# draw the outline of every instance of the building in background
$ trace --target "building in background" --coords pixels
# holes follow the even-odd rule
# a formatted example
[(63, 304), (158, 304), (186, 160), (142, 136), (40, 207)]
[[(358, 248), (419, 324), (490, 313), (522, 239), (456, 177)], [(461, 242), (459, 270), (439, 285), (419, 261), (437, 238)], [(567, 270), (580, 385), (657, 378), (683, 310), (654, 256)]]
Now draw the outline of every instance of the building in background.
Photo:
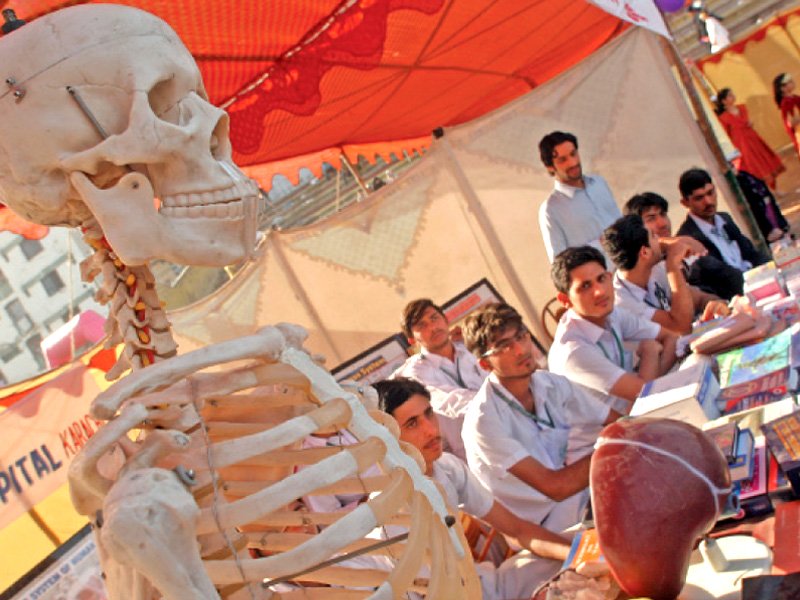
[(97, 284), (86, 284), (80, 280), (80, 262), (92, 252), (82, 241), (78, 232), (62, 228), (51, 228), (47, 236), (40, 240), (30, 240), (8, 232), (0, 232), (0, 386), (24, 380), (47, 370), (47, 365), (41, 347), (42, 340), (83, 310), (91, 309), (104, 316), (108, 311), (94, 300)]

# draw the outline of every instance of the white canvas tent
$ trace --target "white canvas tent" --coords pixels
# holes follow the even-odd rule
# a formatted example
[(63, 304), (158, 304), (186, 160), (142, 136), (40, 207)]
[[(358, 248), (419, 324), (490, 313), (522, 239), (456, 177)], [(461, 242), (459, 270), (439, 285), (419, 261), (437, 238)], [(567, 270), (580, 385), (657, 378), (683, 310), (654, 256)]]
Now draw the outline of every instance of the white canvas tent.
[(634, 193), (650, 190), (668, 197), (674, 230), (682, 221), (686, 211), (678, 204), (677, 181), (681, 172), (696, 165), (708, 169), (718, 184), (720, 209), (738, 216), (719, 171), (656, 35), (635, 27), (570, 70), (489, 115), (445, 132), (424, 159), (397, 181), (328, 220), (303, 229), (271, 233), (264, 242), (261, 255), (226, 286), (199, 303), (170, 313), (181, 352), (237, 336), (278, 321), (298, 322), (310, 330), (309, 348), (327, 356), (330, 367), (397, 331), (403, 304), (419, 296), (444, 301), (485, 276), (509, 302), (519, 309), (540, 339), (544, 339), (538, 319), (542, 308), (554, 294), (537, 218), (538, 209), (553, 186), (538, 158), (538, 139), (556, 128), (577, 134), (585, 172), (603, 174), (621, 205)]

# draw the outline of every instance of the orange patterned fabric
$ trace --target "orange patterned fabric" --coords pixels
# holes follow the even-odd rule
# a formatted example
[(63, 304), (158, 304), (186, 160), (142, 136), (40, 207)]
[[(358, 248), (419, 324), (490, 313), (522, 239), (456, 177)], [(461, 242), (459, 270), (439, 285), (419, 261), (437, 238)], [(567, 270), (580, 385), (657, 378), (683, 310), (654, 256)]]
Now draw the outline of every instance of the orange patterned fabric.
[[(231, 137), (236, 161), (243, 166), (263, 165), (303, 155), (322, 156), (325, 149), (359, 147), (368, 153), (374, 143), (378, 152), (401, 154), (409, 139), (427, 139), (434, 128), (454, 126), (474, 119), (527, 92), (583, 59), (625, 29), (628, 25), (587, 2), (571, 0), (227, 0), (115, 0), (150, 11), (166, 20), (179, 34), (199, 63), (211, 102), (225, 107), (231, 115)], [(80, 3), (62, 0), (28, 0), (15, 6), (20, 18), (29, 19), (61, 7)]]

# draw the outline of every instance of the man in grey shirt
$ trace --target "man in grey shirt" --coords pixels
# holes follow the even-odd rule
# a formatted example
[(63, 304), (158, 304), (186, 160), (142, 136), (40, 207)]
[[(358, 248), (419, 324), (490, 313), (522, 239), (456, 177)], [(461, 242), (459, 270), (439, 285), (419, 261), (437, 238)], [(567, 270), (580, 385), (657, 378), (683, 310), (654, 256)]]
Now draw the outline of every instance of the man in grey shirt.
[(597, 175), (584, 175), (581, 165), (577, 139), (573, 134), (555, 130), (543, 137), (539, 143), (540, 157), (547, 170), (555, 179), (554, 190), (539, 209), (539, 222), (544, 245), (551, 263), (557, 254), (569, 247), (590, 245), (603, 252), (600, 239), (605, 228), (622, 216), (621, 212), (605, 180)]

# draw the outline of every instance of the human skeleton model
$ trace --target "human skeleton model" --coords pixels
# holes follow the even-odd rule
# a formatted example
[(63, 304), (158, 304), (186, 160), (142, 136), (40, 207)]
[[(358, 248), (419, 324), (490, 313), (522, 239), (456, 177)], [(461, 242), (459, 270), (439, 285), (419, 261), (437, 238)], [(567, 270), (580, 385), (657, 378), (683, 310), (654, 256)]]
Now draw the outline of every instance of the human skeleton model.
[[(110, 598), (124, 600), (246, 598), (396, 598), (416, 589), (435, 599), (480, 597), (480, 588), (458, 524), (448, 528), (448, 510), (434, 484), (423, 476), (412, 448), (405, 454), (394, 435), (371, 418), (357, 394), (343, 390), (301, 347), (305, 334), (296, 326), (267, 327), (248, 337), (211, 346), (179, 357), (146, 263), (154, 256), (182, 263), (221, 266), (243, 259), (254, 245), (257, 187), (231, 163), (226, 114), (207, 102), (197, 65), (173, 31), (161, 20), (138, 10), (112, 5), (83, 5), (45, 16), (0, 39), (0, 57), (7, 89), (0, 96), (0, 192), (2, 200), (27, 219), (43, 224), (79, 226), (97, 253), (81, 267), (85, 279), (104, 275), (100, 298), (110, 303), (110, 344), (125, 343), (125, 352), (111, 377), (129, 368), (133, 371), (95, 399), (91, 413), (108, 421), (88, 443), (69, 469), (75, 508), (92, 519)], [(351, 513), (314, 514), (289, 510), (286, 506), (305, 494), (376, 493)], [(347, 427), (361, 442), (346, 448), (298, 449), (305, 435), (334, 432)], [(365, 550), (394, 560), (391, 571), (345, 568), (336, 559)], [(261, 582), (282, 577), (343, 587), (307, 587), (279, 595)], [(365, 535), (388, 523), (408, 526), (408, 537), (383, 544)], [(366, 479), (358, 474), (377, 462), (384, 474)], [(251, 559), (249, 549), (258, 548), (264, 556)]]

